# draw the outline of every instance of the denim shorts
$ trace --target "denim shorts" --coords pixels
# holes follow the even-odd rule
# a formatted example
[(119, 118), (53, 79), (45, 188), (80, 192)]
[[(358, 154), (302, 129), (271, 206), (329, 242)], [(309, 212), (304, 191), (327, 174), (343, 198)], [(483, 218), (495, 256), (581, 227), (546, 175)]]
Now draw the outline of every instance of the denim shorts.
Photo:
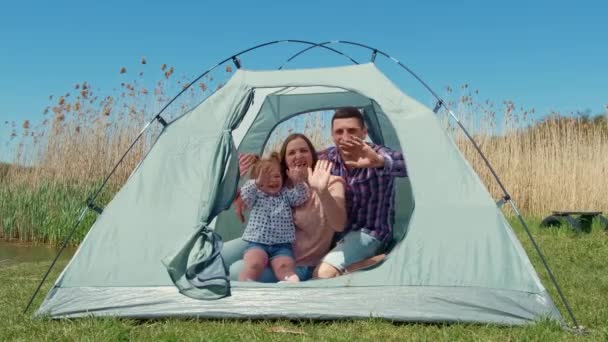
[(276, 257), (283, 256), (292, 257), (290, 258), (295, 259), (292, 243), (282, 243), (270, 245), (254, 242), (247, 241), (247, 246), (244, 253), (253, 248), (257, 248), (263, 250), (268, 255), (269, 261)]
[(376, 255), (383, 249), (384, 245), (381, 241), (370, 235), (359, 230), (346, 233), (342, 239), (337, 244), (321, 261), (331, 265), (341, 272), (344, 272), (348, 266)]

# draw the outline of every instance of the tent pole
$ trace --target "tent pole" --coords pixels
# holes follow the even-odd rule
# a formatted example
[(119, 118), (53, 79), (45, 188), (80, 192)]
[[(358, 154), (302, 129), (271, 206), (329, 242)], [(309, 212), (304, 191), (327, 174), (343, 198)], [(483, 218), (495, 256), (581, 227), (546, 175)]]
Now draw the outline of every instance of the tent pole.
[(511, 198), (510, 194), (507, 191), (505, 187), (489, 161), (481, 150), (477, 143), (469, 133), (468, 131), (456, 116), (445, 104), (443, 100), (439, 99), (440, 103), (447, 109), (451, 117), (454, 119), (465, 134), (468, 139), (473, 145), (475, 149), (481, 157), (488, 168), (497, 182), (503, 193), (505, 200), (510, 200)]
[(327, 46), (326, 45), (332, 42), (316, 43), (308, 41), (288, 39), (289, 40), (279, 40), (266, 42), (238, 52), (222, 60), (218, 63), (204, 72), (186, 85), (178, 94), (165, 105), (157, 115), (159, 115), (181, 95), (185, 92), (195, 83), (203, 77), (221, 65), (228, 61), (233, 61), (239, 70), (241, 63), (238, 57), (251, 51), (264, 47), (281, 43), (297, 43), (309, 45), (310, 46), (299, 53), (299, 54), (316, 47), (320, 47), (345, 57), (355, 64), (359, 64), (354, 59), (338, 50)]
[[(306, 52), (313, 49), (314, 48), (319, 47), (327, 49), (340, 55), (344, 56), (349, 59), (352, 63), (358, 65), (359, 63), (354, 59), (350, 56), (336, 49), (326, 46), (329, 44), (337, 42), (338, 41), (327, 41), (320, 43), (314, 44), (303, 49), (299, 51), (293, 55), (288, 58), (282, 65), (278, 67), (278, 70), (282, 70), (289, 62)], [(375, 54), (374, 57), (375, 59)]]

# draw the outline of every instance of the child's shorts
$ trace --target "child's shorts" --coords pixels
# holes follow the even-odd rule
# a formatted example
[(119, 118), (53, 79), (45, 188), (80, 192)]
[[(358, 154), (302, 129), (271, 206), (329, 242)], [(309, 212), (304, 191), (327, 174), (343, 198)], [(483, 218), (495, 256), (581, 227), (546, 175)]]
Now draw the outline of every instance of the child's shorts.
[(268, 256), (269, 260), (271, 260), (276, 257), (285, 256), (295, 259), (293, 249), (292, 243), (282, 243), (270, 245), (254, 242), (247, 241), (247, 246), (244, 253), (251, 249), (256, 248), (263, 250)]

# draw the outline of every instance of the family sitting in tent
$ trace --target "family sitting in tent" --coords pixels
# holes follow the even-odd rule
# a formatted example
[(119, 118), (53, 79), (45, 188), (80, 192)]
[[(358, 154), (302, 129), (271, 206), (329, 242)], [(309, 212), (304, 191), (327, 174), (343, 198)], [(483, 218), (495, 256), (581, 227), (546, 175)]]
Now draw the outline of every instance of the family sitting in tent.
[(244, 154), (239, 157), (240, 175), (250, 174), (251, 180), (245, 183), (236, 202), (237, 214), (243, 222), (243, 210), (250, 210), (249, 220), (242, 239), (233, 240), (225, 244), (222, 254), (230, 270), (231, 278), (246, 281), (274, 282), (281, 281), (295, 282), (317, 278), (331, 278), (382, 260), (384, 250), (391, 241), (395, 210), (395, 192), (394, 177), (407, 177), (403, 154), (386, 147), (366, 142), (367, 131), (362, 114), (355, 107), (337, 109), (331, 121), (331, 135), (335, 146), (318, 153), (306, 135), (297, 133), (286, 137), (278, 156), (260, 160), (256, 155)]

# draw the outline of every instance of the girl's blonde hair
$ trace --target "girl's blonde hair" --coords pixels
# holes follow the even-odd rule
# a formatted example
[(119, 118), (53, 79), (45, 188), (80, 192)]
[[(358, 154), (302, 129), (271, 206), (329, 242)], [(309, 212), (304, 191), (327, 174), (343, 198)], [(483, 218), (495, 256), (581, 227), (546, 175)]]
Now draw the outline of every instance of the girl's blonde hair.
[(250, 173), (250, 179), (254, 179), (258, 177), (263, 165), (274, 164), (279, 168), (281, 176), (283, 183), (285, 180), (285, 174), (281, 168), (281, 160), (278, 152), (273, 152), (269, 157), (258, 160), (252, 167)]

